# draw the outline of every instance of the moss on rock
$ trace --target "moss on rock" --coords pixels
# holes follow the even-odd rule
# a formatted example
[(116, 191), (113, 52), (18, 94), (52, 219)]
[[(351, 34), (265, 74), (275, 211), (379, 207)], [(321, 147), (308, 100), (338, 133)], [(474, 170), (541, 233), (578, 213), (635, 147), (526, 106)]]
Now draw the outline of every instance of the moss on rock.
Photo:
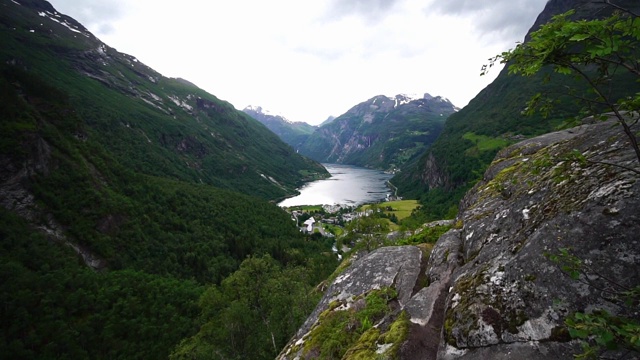
[(318, 321), (305, 340), (302, 355), (306, 358), (329, 359), (343, 358), (364, 359), (365, 355), (374, 353), (381, 338), (381, 328), (377, 326), (383, 319), (392, 317), (392, 309), (390, 303), (396, 300), (398, 294), (396, 290), (390, 287), (374, 290), (345, 302), (341, 301), (333, 301), (327, 310), (321, 313)]

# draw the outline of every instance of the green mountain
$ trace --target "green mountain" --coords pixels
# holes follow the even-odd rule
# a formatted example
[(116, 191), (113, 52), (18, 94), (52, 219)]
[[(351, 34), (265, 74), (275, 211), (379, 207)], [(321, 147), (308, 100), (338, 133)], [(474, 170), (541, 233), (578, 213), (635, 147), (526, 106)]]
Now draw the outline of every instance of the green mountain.
[(322, 122), (319, 126), (323, 126), (328, 124), (334, 121), (337, 118), (334, 116), (329, 116), (326, 120)]
[[(273, 277), (286, 270), (298, 274), (289, 278), (290, 288), (269, 289), (272, 303), (296, 289), (306, 294), (337, 265), (330, 251), (331, 244), (303, 237), (288, 214), (268, 201), (292, 194), (303, 181), (327, 174), (320, 165), (298, 155), (260, 123), (183, 79), (167, 79), (129, 55), (121, 54), (101, 42), (73, 19), (58, 12), (44, 0), (0, 0), (0, 245), (0, 358), (22, 359), (168, 358), (182, 340), (196, 334), (206, 317), (200, 306), (201, 295), (241, 269), (242, 262), (266, 262)], [(269, 323), (252, 321), (252, 342), (244, 342), (247, 352), (273, 358), (276, 354), (267, 330), (277, 327), (281, 338), (289, 337), (308, 309), (298, 307), (299, 314), (285, 318), (269, 314)], [(233, 314), (242, 314), (242, 320), (263, 315), (254, 304), (239, 300), (218, 305), (216, 313), (225, 314), (228, 327), (238, 326)], [(236, 289), (226, 297), (247, 298), (245, 290)], [(240, 346), (243, 337), (236, 335), (234, 345)]]
[(270, 114), (269, 112), (258, 106), (248, 106), (242, 111), (261, 123), (278, 136), (281, 140), (290, 145), (295, 149), (299, 148), (317, 128), (304, 122), (293, 122), (288, 120), (282, 116)]
[(270, 199), (276, 199), (295, 193), (295, 188), (317, 175), (327, 174), (321, 166), (298, 155), (252, 118), (237, 110), (231, 105), (182, 80), (166, 78), (138, 61), (135, 57), (120, 53), (101, 42), (74, 20), (56, 12), (50, 5), (41, 1), (24, 1), (21, 6), (11, 2), (6, 5), (1, 17), (3, 45), (0, 55), (3, 64), (13, 64), (12, 68), (25, 70), (66, 95), (75, 112), (87, 127), (83, 135), (87, 141), (96, 142), (112, 153), (122, 165), (146, 174), (212, 185)]
[(300, 148), (300, 153), (321, 162), (348, 164), (388, 170), (394, 170), (400, 168), (413, 157), (423, 153), (439, 135), (446, 118), (457, 111), (456, 107), (446, 99), (425, 94), (423, 98), (413, 98), (406, 95), (397, 95), (393, 98), (379, 95), (355, 106), (344, 114), (316, 130)]
[[(423, 209), (429, 212), (427, 217), (435, 219), (454, 216), (462, 195), (478, 181), (499, 150), (518, 141), (552, 131), (575, 117), (582, 108), (578, 98), (591, 96), (585, 84), (574, 78), (553, 73), (548, 70), (529, 78), (509, 74), (506, 67), (493, 82), (479, 93), (468, 105), (448, 118), (441, 135), (429, 150), (409, 164), (390, 181), (398, 187), (400, 195), (411, 198), (422, 199)], [(609, 14), (612, 8), (604, 9), (602, 5), (586, 0), (574, 1), (550, 1), (537, 19), (529, 34), (554, 16), (576, 7), (576, 17), (588, 19)], [(523, 114), (529, 100), (537, 93), (549, 94), (556, 102), (554, 111), (546, 118), (539, 114), (528, 116)], [(614, 94), (626, 94), (631, 89), (640, 89), (637, 83), (627, 76), (617, 77), (609, 90)], [(618, 4), (632, 9), (638, 7), (637, 2), (628, 1)], [(582, 89), (582, 93), (569, 94), (567, 88)]]

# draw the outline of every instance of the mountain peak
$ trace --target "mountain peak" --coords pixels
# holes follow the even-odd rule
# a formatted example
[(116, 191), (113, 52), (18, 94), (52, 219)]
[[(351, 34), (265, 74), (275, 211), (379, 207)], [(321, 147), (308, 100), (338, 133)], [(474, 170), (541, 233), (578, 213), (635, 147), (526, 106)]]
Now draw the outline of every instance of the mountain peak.
[(428, 93), (425, 93), (423, 97), (423, 99), (427, 100), (434, 101), (442, 103), (451, 104), (454, 108), (456, 112), (460, 110), (460, 108), (455, 106), (449, 99), (444, 97), (438, 96), (433, 96)]
[(391, 96), (383, 95), (379, 95), (372, 98), (368, 101), (374, 104), (380, 100), (384, 101), (388, 100), (389, 101), (395, 102), (393, 108), (410, 103), (414, 101), (420, 100), (424, 100), (438, 103), (449, 104), (453, 107), (456, 112), (461, 109), (454, 106), (449, 99), (439, 96), (433, 96), (428, 93), (424, 93), (424, 95), (421, 95), (413, 93), (401, 93), (396, 95)]
[(394, 107), (395, 107), (406, 104), (412, 101), (422, 99), (420, 98), (423, 98), (416, 94), (406, 94), (402, 93), (404, 94), (398, 94), (393, 97), (389, 97), (390, 100), (395, 101), (395, 103)]
[(418, 94), (412, 93), (401, 93), (401, 94), (394, 95), (396, 99), (399, 99), (416, 100), (424, 98)]
[(300, 153), (321, 162), (348, 164), (395, 171), (417, 154), (422, 153), (439, 135), (446, 117), (458, 110), (449, 101), (440, 97), (431, 97), (431, 101), (419, 95), (405, 93), (392, 96), (378, 95), (354, 106), (345, 113), (328, 124), (324, 124), (310, 136), (308, 141), (300, 148)]
[(287, 119), (283, 116), (274, 114), (258, 106), (250, 105), (241, 110), (246, 114), (264, 125), (286, 143), (297, 149), (316, 128), (316, 127), (303, 122), (293, 122)]
[(242, 111), (246, 113), (251, 112), (262, 115), (267, 116), (277, 117), (282, 119), (283, 120), (288, 123), (292, 123), (294, 122), (288, 119), (283, 115), (282, 114), (273, 112), (264, 108), (260, 106), (250, 105), (246, 106)]

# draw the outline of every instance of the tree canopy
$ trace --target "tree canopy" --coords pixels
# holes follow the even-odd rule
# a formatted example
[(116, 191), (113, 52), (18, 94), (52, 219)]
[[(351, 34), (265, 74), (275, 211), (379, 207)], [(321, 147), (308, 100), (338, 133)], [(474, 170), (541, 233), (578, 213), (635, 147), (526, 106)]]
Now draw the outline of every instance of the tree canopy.
[[(553, 17), (551, 21), (532, 33), (528, 42), (518, 44), (514, 49), (498, 55), (490, 60), (489, 64), (484, 66), (481, 74), (485, 74), (496, 62), (508, 64), (509, 73), (532, 76), (550, 67), (555, 73), (572, 76), (586, 82), (588, 91), (584, 92), (578, 88), (566, 88), (567, 92), (584, 105), (584, 111), (578, 116), (594, 115), (609, 111), (622, 127), (640, 163), (640, 152), (637, 136), (631, 128), (637, 121), (640, 104), (640, 93), (614, 91), (614, 83), (632, 78), (637, 82), (640, 81), (640, 20), (638, 15), (626, 9), (619, 9), (612, 15), (604, 18), (591, 20), (572, 20), (573, 10)], [(537, 93), (530, 99), (524, 112), (528, 114), (538, 111), (546, 115), (553, 111), (556, 100), (547, 94)], [(640, 173), (636, 167), (628, 170)], [(607, 117), (598, 115), (603, 119)]]

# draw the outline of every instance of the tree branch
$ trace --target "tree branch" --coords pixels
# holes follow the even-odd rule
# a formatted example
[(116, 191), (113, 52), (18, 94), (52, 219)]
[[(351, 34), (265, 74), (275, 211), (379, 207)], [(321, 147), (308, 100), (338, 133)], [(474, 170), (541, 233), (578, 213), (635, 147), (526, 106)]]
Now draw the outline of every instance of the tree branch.
[(586, 159), (586, 161), (593, 164), (597, 164), (613, 166), (617, 167), (633, 172), (637, 174), (640, 174), (640, 170), (635, 169), (633, 168), (618, 164), (608, 162), (598, 161)]
[(617, 107), (609, 101), (601, 92), (591, 78), (574, 64), (570, 64), (570, 67), (577, 73), (587, 81), (594, 91), (601, 99), (607, 103), (609, 108), (612, 110), (619, 122), (622, 126), (624, 131), (628, 138), (636, 154), (639, 164), (640, 162), (640, 148), (636, 138), (632, 131)]
[(612, 3), (610, 0), (603, 0), (603, 4), (604, 3), (617, 9), (623, 12), (625, 12), (635, 17), (640, 17), (640, 15), (639, 15), (628, 9)]
[(622, 66), (630, 72), (635, 75), (640, 76), (640, 70), (639, 70), (628, 64), (622, 61), (616, 61), (612, 59), (605, 58), (603, 57), (597, 56), (593, 59), (596, 59), (600, 61), (610, 63), (616, 65)]

